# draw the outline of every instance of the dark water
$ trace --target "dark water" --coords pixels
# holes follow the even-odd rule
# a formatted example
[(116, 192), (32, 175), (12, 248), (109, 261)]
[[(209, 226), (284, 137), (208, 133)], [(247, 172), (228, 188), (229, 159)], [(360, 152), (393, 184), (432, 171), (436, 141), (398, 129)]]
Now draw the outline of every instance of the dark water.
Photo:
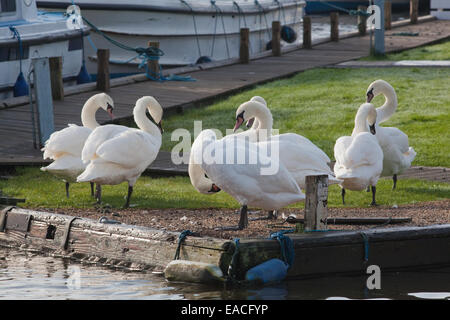
[(63, 259), (48, 257), (12, 250), (0, 248), (0, 299), (161, 299), (247, 299), (252, 300), (259, 299), (365, 299), (422, 299), (427, 298), (450, 299), (450, 268), (446, 268), (423, 271), (381, 274), (381, 290), (369, 290), (365, 288), (367, 277), (335, 277), (289, 281), (261, 288), (228, 290), (200, 285), (167, 282), (162, 276), (150, 273), (124, 272), (96, 266), (74, 263)]

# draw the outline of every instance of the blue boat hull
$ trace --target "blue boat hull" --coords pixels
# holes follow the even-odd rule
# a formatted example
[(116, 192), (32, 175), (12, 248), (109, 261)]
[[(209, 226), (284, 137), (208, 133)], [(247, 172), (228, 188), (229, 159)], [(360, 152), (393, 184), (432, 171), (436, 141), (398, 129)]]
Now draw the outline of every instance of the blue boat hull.
[[(332, 11), (340, 11), (336, 7), (342, 8), (348, 10), (356, 10), (358, 5), (363, 5), (368, 6), (369, 1), (365, 0), (357, 1), (358, 0), (348, 1), (343, 0), (339, 1), (326, 1), (310, 0), (306, 0), (306, 5), (305, 10), (306, 14), (313, 14), (328, 13)], [(392, 10), (400, 10), (409, 8), (409, 1), (405, 1), (392, 4)]]

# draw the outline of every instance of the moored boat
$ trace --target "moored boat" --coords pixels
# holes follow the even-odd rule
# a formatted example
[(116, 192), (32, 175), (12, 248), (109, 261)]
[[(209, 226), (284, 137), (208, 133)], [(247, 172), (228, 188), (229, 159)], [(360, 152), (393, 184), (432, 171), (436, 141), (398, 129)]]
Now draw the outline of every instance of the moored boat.
[[(372, 1), (366, 0), (306, 0), (306, 4), (305, 11), (308, 14), (316, 14), (327, 13), (331, 11), (335, 11), (356, 10), (359, 5), (369, 6)], [(392, 8), (394, 10), (406, 9), (409, 5), (409, 0), (391, 0)]]

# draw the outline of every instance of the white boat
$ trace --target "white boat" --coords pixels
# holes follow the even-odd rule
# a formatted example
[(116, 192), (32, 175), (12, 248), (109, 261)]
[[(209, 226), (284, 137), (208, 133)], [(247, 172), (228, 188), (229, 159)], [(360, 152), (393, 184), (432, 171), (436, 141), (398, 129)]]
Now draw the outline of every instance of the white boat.
[[(337, 11), (356, 10), (359, 5), (370, 6), (370, 0), (306, 0), (307, 6), (306, 4), (305, 12), (308, 14), (317, 14), (326, 13), (332, 11)], [(391, 0), (392, 10), (399, 10), (408, 8), (410, 0)]]
[[(250, 53), (254, 54), (266, 50), (272, 35), (271, 26), (273, 20), (279, 20), (282, 25), (290, 28), (284, 28), (284, 38), (289, 42), (297, 41), (290, 31), (299, 32), (305, 4), (305, 0), (235, 0), (219, 0), (215, 1), (205, 0), (111, 0), (107, 1), (91, 0), (76, 0), (75, 4), (80, 7), (82, 16), (94, 25), (105, 35), (129, 47), (147, 47), (149, 41), (158, 41), (164, 54), (160, 59), (160, 64), (164, 66), (180, 66), (194, 64), (199, 61), (211, 60), (215, 61), (239, 56), (240, 36), (240, 28), (250, 28)], [(91, 32), (93, 45), (85, 43), (86, 51), (92, 62), (96, 59), (95, 48), (109, 48), (112, 73), (138, 72), (137, 65), (143, 60), (136, 58), (137, 52), (124, 50), (112, 44), (96, 32)], [(38, 6), (46, 9), (61, 10), (72, 4), (71, 0), (38, 0)], [(89, 71), (96, 73), (96, 65), (90, 65)]]
[[(0, 99), (5, 99), (13, 96), (15, 85), (21, 70), (23, 74), (23, 80), (28, 82), (27, 78), (32, 58), (61, 56), (63, 60), (63, 79), (68, 82), (74, 82), (82, 67), (82, 36), (80, 30), (73, 29), (67, 23), (68, 18), (62, 15), (49, 14), (38, 11), (34, 0), (0, 0)], [(89, 30), (82, 26), (85, 33)], [(27, 85), (21, 81), (20, 85)]]

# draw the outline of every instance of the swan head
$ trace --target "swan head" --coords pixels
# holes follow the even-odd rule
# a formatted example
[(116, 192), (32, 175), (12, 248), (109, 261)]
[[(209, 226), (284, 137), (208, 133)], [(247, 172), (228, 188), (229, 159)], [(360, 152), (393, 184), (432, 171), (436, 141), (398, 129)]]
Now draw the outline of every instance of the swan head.
[[(258, 121), (255, 121), (255, 118), (252, 118), (248, 120), (246, 124), (247, 128), (249, 128), (253, 126), (253, 124), (256, 129), (259, 125)], [(256, 101), (261, 103), (267, 106), (267, 103), (265, 99), (260, 96), (254, 96), (249, 100), (252, 101)]]
[(159, 103), (154, 97), (150, 96), (145, 96), (137, 100), (136, 105), (139, 106), (146, 107), (149, 112), (151, 117), (158, 127), (161, 133), (161, 135), (164, 131), (162, 127), (162, 123), (163, 109)]
[(97, 106), (103, 109), (108, 113), (112, 120), (114, 117), (113, 112), (114, 108), (114, 104), (113, 100), (108, 94), (104, 93), (101, 93), (94, 95), (93, 98), (94, 101)]
[(245, 121), (249, 121), (253, 118), (257, 117), (260, 113), (262, 109), (267, 109), (266, 105), (258, 101), (254, 100), (250, 100), (250, 101), (244, 103), (239, 106), (236, 112), (236, 121), (234, 129), (234, 133)]
[(366, 92), (366, 102), (369, 103), (373, 100), (372, 99), (381, 94), (385, 94), (394, 92), (393, 88), (389, 83), (385, 81), (380, 79), (375, 81), (370, 84)]

